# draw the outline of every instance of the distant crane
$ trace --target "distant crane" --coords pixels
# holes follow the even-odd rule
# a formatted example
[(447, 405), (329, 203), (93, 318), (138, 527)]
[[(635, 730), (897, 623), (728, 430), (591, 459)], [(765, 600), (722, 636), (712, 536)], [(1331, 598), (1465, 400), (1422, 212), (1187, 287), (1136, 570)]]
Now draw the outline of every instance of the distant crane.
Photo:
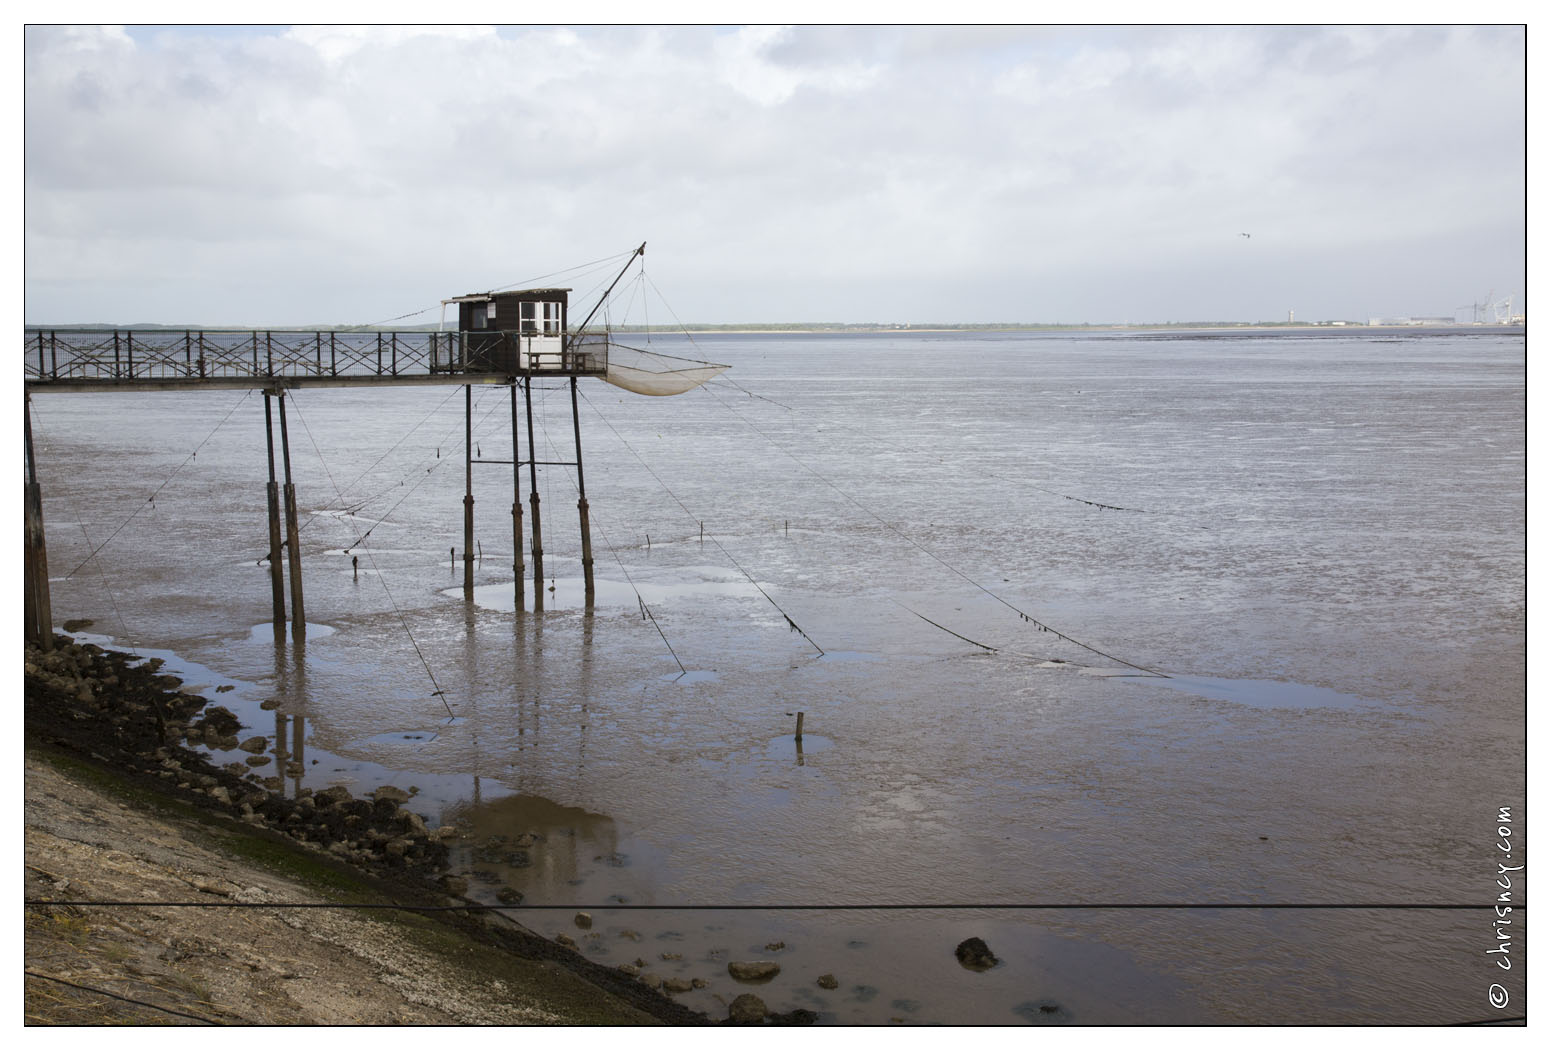
[(1489, 291), (1481, 302), (1455, 308), (1456, 312), (1468, 309), (1472, 310), (1472, 324), (1509, 324), (1515, 316), (1513, 310), (1513, 299), (1511, 295), (1499, 300), (1494, 298), (1494, 292)]
[(1489, 291), (1482, 302), (1470, 304), (1454, 308), (1456, 312), (1467, 309), (1472, 311), (1471, 324), (1483, 324), (1486, 319), (1486, 312), (1493, 302), (1493, 292)]

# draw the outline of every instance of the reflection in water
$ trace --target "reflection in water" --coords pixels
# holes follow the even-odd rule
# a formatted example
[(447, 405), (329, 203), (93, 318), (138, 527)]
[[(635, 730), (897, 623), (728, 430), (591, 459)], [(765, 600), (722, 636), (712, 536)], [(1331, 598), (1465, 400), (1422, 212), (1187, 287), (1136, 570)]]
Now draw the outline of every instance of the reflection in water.
[(527, 899), (555, 901), (577, 900), (576, 887), (601, 859), (605, 865), (623, 863), (618, 852), (618, 834), (614, 819), (532, 795), (516, 795), (480, 803), (477, 793), (472, 802), (452, 806), (444, 815), (465, 833), (451, 845), (451, 871), (469, 876), (477, 894), (479, 885), (507, 884), (520, 890)]

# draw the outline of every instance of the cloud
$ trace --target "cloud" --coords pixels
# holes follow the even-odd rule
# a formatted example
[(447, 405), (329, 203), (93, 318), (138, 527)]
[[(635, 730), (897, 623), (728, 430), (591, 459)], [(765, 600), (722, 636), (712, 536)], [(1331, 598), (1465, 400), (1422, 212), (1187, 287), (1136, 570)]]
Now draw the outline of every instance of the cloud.
[[(623, 250), (646, 238), (655, 281), (685, 320), (882, 319), (1043, 320), (1007, 288), (1060, 288), (1037, 302), (1063, 321), (1215, 310), (1227, 319), (1283, 316), (1291, 296), (1304, 316), (1445, 311), (1476, 287), (1523, 286), (1524, 82), (1523, 29), (1234, 29), (576, 28), (309, 27), (278, 31), (29, 28), (25, 37), (28, 320), (302, 323), (368, 320)], [(1244, 254), (1243, 229), (1277, 276), (1274, 291), (1235, 281), (1232, 298), (1201, 294)], [(1408, 276), (1415, 252), (1430, 257), (1455, 299), (1440, 306)], [(1365, 275), (1344, 291), (1319, 278), (1336, 256), (1370, 259)]]

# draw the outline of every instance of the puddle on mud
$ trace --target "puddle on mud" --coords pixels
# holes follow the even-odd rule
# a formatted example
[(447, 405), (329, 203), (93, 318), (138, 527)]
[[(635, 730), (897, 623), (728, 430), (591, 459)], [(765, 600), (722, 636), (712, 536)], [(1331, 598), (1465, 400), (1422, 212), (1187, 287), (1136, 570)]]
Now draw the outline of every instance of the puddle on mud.
[(801, 764), (805, 757), (834, 748), (834, 742), (828, 738), (812, 734), (805, 734), (800, 741), (789, 735), (776, 738), (769, 742), (764, 753), (767, 758), (786, 760), (793, 760)]
[[(267, 621), (251, 628), (247, 639), (249, 643), (273, 644), (278, 628), (273, 622)], [(313, 640), (324, 638), (335, 634), (337, 629), (329, 625), (308, 621), (306, 625), (306, 639)], [(286, 640), (291, 640), (291, 629), (289, 620), (277, 632)]]
[[(593, 606), (599, 609), (636, 609), (642, 600), (651, 607), (687, 600), (719, 598), (759, 598), (759, 591), (746, 579), (722, 566), (676, 567), (672, 576), (660, 579), (645, 573), (633, 575), (630, 581), (612, 579), (604, 572), (595, 573)], [(543, 606), (545, 611), (585, 609), (585, 582), (583, 576), (551, 576), (544, 587)], [(516, 608), (514, 581), (508, 580), (498, 584), (477, 585), (474, 589), (474, 602), (478, 607), (511, 614)], [(531, 613), (536, 609), (530, 576), (525, 585), (525, 606)], [(461, 598), (463, 592), (460, 586), (441, 590), (442, 595)]]

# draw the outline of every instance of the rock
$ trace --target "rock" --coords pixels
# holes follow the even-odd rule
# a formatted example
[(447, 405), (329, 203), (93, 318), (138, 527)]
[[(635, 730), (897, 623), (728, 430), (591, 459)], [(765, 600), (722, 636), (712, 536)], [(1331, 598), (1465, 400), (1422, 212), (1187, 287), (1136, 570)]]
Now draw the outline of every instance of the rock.
[(660, 988), (663, 980), (660, 976), (650, 972), (645, 972), (640, 975), (638, 980), (648, 988), (655, 990)]
[(578, 912), (574, 918), (574, 922), (577, 927), (583, 929), (591, 929), (593, 922), (591, 915), (585, 912)]
[(728, 964), (728, 972), (735, 980), (750, 982), (763, 982), (768, 981), (780, 973), (781, 968), (779, 964), (773, 961), (753, 961), (739, 962), (735, 961)]
[(769, 952), (777, 952), (785, 949), (785, 945), (784, 941), (777, 941), (766, 944), (765, 950)]
[(576, 942), (566, 934), (562, 933), (555, 937), (556, 943), (574, 950), (577, 946)]
[(965, 968), (977, 971), (989, 970), (1000, 962), (983, 940), (977, 937), (971, 937), (960, 943), (955, 950), (955, 956)]
[(746, 993), (735, 998), (729, 1006), (728, 1021), (739, 1024), (754, 1024), (761, 1023), (768, 1012), (766, 1005), (757, 995)]
[(242, 741), (238, 746), (242, 750), (255, 754), (263, 752), (267, 748), (268, 742), (267, 738), (260, 736), (254, 736)]
[(209, 789), (209, 795), (216, 800), (224, 804), (230, 804), (231, 800), (229, 792), (225, 787), (218, 786), (213, 788)]
[(1040, 1001), (1026, 1001), (1013, 1009), (1014, 1013), (1035, 1024), (1069, 1023), (1073, 1020), (1072, 1013), (1053, 1000), (1042, 1000)]
[(678, 994), (688, 992), (693, 989), (692, 981), (681, 978), (671, 977), (663, 980), (662, 985), (663, 991), (670, 994)]
[(443, 888), (450, 894), (460, 896), (466, 894), (468, 890), (468, 880), (463, 877), (450, 874), (445, 874), (440, 877), (439, 882)]
[(409, 793), (392, 785), (385, 785), (379, 787), (372, 792), (372, 800), (390, 799), (395, 803), (402, 804), (410, 798)]
[(221, 706), (207, 708), (202, 724), (222, 736), (235, 734), (241, 727), (241, 723), (231, 711)]
[(502, 886), (497, 892), (497, 899), (504, 904), (513, 905), (519, 904), (523, 901), (523, 896), (521, 892), (508, 886)]
[(708, 984), (706, 980), (698, 977), (691, 979), (691, 987), (697, 990), (706, 988)]
[(271, 757), (263, 755), (252, 755), (245, 760), (246, 764), (251, 767), (259, 767), (267, 765), (271, 762)]
[(638, 932), (632, 929), (621, 929), (618, 936), (636, 942), (641, 941), (642, 935)]
[(396, 817), (411, 833), (421, 836), (429, 836), (429, 830), (420, 815), (401, 807), (397, 810)]
[(333, 786), (314, 794), (315, 803), (319, 806), (331, 806), (352, 801), (353, 797), (348, 789), (342, 786)]
[(634, 964), (628, 963), (618, 965), (618, 970), (622, 973), (630, 977), (637, 977), (641, 972), (641, 968)]
[(838, 988), (839, 983), (833, 974), (826, 973), (817, 979), (817, 985), (822, 988), (828, 990), (834, 990)]
[[(771, 1024), (784, 1026), (797, 1025), (811, 1025), (817, 1022), (818, 1018), (817, 1013), (810, 1010), (799, 1008), (785, 1013), (771, 1013), (768, 1017)], [(904, 1019), (893, 1019), (897, 1023)]]
[(384, 846), (384, 851), (388, 856), (397, 857), (403, 857), (411, 843), (406, 839), (400, 838), (396, 838), (387, 842)]
[(682, 959), (682, 954), (675, 952), (663, 952), (659, 954), (662, 961), (677, 961)]
[(268, 698), (261, 702), (259, 706), (261, 710), (273, 710), (279, 708), (282, 702), (279, 698)]

